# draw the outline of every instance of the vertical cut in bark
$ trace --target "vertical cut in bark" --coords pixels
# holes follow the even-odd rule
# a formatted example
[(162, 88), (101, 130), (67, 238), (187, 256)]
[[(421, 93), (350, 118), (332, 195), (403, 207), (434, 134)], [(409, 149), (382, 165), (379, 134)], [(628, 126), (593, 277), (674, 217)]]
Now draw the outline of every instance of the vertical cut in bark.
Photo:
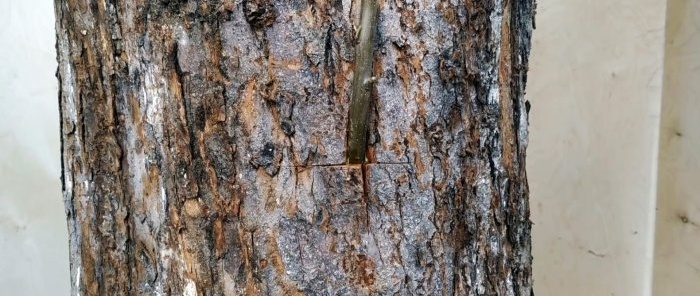
[(365, 162), (365, 154), (367, 147), (367, 123), (369, 116), (371, 88), (376, 78), (372, 75), (373, 70), (372, 66), (373, 62), (374, 37), (376, 29), (377, 7), (376, 0), (361, 0), (361, 12), (358, 38), (355, 53), (354, 71), (352, 85), (352, 95), (350, 106), (348, 141), (348, 161), (352, 164), (357, 164)]
[[(360, 25), (360, 45), (370, 48), (357, 51), (353, 27), (359, 21), (360, 1), (256, 0), (55, 0), (64, 194), (70, 237), (72, 295), (529, 295), (532, 287), (528, 193), (525, 169), (527, 118), (524, 93), (533, 17), (533, 0), (401, 1), (377, 0), (376, 30)], [(367, 124), (366, 148), (348, 152), (348, 127), (351, 97), (367, 91), (355, 92), (352, 80), (373, 76), (381, 77), (372, 86), (372, 104), (358, 107)]]

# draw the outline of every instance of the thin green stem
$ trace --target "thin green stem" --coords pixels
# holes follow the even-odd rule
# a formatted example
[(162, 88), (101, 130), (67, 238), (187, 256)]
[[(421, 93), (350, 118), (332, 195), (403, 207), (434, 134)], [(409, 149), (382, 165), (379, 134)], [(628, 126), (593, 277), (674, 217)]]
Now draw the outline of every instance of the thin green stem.
[(375, 79), (372, 74), (373, 70), (373, 49), (378, 10), (376, 0), (362, 0), (359, 31), (355, 54), (355, 64), (352, 88), (352, 95), (349, 114), (348, 153), (348, 162), (352, 164), (364, 163), (365, 159), (367, 140), (368, 115), (370, 107), (370, 99), (372, 87)]

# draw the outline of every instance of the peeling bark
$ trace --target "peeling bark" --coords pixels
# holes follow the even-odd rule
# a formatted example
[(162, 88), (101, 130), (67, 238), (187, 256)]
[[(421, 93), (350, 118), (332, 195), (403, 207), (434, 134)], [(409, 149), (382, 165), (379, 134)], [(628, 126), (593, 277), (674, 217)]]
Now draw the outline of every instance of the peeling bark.
[(525, 167), (528, 122), (524, 92), (534, 11), (532, 0), (380, 1), (375, 40), (372, 99), (365, 164), (346, 164), (349, 108), (356, 46), (353, 25), (358, 23), (360, 1), (244, 0), (197, 1), (175, 0), (55, 0), (64, 195), (69, 227), (72, 295), (530, 295), (532, 286), (528, 194)]

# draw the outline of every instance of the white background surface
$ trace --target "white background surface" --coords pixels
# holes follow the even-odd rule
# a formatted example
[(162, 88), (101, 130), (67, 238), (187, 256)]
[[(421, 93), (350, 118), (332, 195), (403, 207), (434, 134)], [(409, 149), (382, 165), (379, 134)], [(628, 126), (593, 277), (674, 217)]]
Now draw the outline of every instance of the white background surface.
[[(700, 146), (700, 88), (700, 0), (670, 0), (669, 20), (666, 26), (666, 0), (539, 0), (536, 29), (534, 36), (527, 97), (532, 103), (528, 171), (531, 188), (536, 296), (581, 295), (651, 295), (651, 283), (655, 283), (655, 295), (700, 295), (700, 195), (700, 159), (698, 151)], [(51, 1), (0, 1), (0, 179), (0, 295), (69, 295), (67, 233), (60, 187), (59, 138), (53, 8)], [(659, 214), (656, 236), (654, 230), (655, 219), (657, 160), (661, 173), (658, 194)], [(664, 60), (664, 34), (667, 30), (669, 34)], [(662, 125), (659, 129), (662, 96), (663, 102)], [(661, 158), (656, 157), (660, 138)], [(653, 243), (657, 241), (655, 262)], [(688, 217), (685, 224), (678, 214)]]
[(67, 229), (61, 194), (60, 173), (58, 111), (54, 26), (53, 1), (26, 1), (0, 0), (0, 295), (69, 295), (69, 274), (67, 236)]
[(540, 0), (538, 6), (537, 22), (526, 96), (532, 101), (530, 142), (527, 161), (531, 191), (535, 295), (543, 296), (637, 296), (650, 295), (653, 253), (656, 166), (662, 86), (665, 17), (666, 0), (618, 0), (614, 1), (568, 0)]

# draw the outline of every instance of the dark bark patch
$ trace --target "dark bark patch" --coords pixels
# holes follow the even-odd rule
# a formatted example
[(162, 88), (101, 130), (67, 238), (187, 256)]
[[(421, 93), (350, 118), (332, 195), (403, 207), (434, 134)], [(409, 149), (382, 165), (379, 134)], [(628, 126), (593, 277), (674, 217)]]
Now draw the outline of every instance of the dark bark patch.
[(285, 135), (290, 137), (294, 135), (294, 130), (295, 132), (294, 125), (290, 119), (281, 119), (281, 123), (280, 123), (282, 130)]
[(274, 21), (276, 17), (276, 12), (272, 3), (268, 0), (243, 0), (243, 10), (247, 21), (251, 26), (252, 28), (258, 30), (270, 26)]
[(268, 175), (272, 176), (276, 175), (279, 170), (280, 166), (281, 159), (281, 155), (274, 143), (268, 142), (264, 146), (258, 153), (258, 154), (255, 158), (251, 159), (250, 164), (255, 168), (263, 167)]
[(363, 254), (354, 254), (344, 258), (342, 262), (342, 266), (345, 271), (350, 277), (353, 284), (362, 287), (367, 288), (371, 288), (374, 284), (376, 279), (375, 274), (375, 266), (373, 261), (367, 256)]

